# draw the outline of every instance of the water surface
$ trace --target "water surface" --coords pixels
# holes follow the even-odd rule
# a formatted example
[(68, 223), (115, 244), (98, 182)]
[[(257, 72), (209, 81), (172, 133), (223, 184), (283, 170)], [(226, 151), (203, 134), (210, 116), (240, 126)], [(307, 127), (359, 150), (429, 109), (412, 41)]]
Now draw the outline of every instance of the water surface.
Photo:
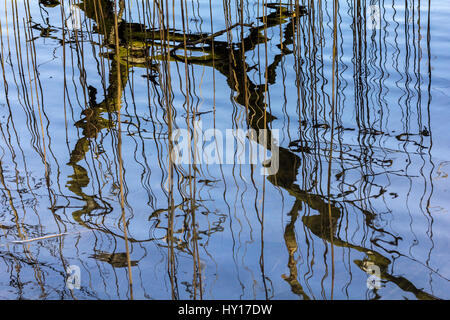
[[(0, 259), (0, 299), (445, 299), (449, 299), (449, 186), (450, 154), (448, 149), (450, 35), (446, 26), (450, 13), (450, 3), (439, 1), (300, 1), (183, 1), (174, 3), (130, 0), (117, 2), (117, 9), (111, 0), (51, 1), (6, 0), (0, 7), (2, 80), (0, 84)], [(268, 176), (261, 175), (262, 161), (239, 163), (237, 148), (233, 164), (174, 164), (170, 136), (175, 129), (191, 130), (200, 120), (204, 130), (215, 128), (224, 134), (232, 129), (278, 132), (279, 171)], [(80, 288), (70, 286), (71, 268), (79, 269)], [(246, 147), (269, 147), (244, 138)]]

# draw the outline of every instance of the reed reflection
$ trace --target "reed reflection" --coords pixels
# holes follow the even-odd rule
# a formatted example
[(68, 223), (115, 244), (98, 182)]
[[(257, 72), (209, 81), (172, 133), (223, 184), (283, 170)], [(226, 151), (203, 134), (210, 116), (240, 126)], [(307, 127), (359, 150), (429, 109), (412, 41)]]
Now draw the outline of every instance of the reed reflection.
[[(253, 22), (245, 21), (243, 4), (235, 8), (230, 4), (224, 3), (225, 13), (235, 10), (239, 21), (234, 24), (231, 15), (225, 14), (226, 28), (214, 33), (211, 14), (211, 32), (202, 32), (200, 23), (196, 32), (190, 32), (187, 2), (173, 8), (157, 2), (138, 5), (139, 22), (132, 22), (130, 3), (125, 1), (85, 0), (77, 5), (87, 19), (83, 25), (87, 30), (72, 32), (49, 25), (32, 25), (42, 38), (55, 39), (76, 58), (80, 75), (79, 84), (73, 84), (83, 95), (77, 100), (82, 108), (81, 116), (73, 122), (79, 136), (71, 145), (68, 165), (72, 171), (66, 184), (71, 196), (62, 190), (56, 191), (50, 182), (57, 179), (47, 167), (49, 151), (45, 149), (52, 134), (35, 129), (29, 131), (35, 139), (47, 173), (45, 180), (53, 213), (70, 209), (73, 222), (93, 231), (98, 240), (89, 257), (99, 264), (99, 273), (105, 283), (109, 280), (102, 270), (102, 262), (114, 268), (128, 268), (129, 293), (125, 296), (132, 298), (137, 286), (147, 287), (142, 278), (137, 285), (134, 270), (147, 263), (146, 252), (150, 243), (158, 247), (164, 260), (171, 299), (187, 296), (193, 299), (208, 297), (214, 284), (208, 266), (218, 253), (208, 251), (208, 242), (223, 233), (231, 232), (234, 240), (232, 215), (215, 210), (211, 202), (223, 201), (230, 208), (225, 189), (237, 187), (242, 193), (241, 202), (246, 220), (260, 231), (259, 271), (265, 298), (277, 297), (273, 283), (285, 282), (296, 297), (305, 299), (333, 297), (340, 284), (348, 297), (353, 274), (361, 278), (372, 264), (380, 267), (382, 286), (394, 287), (419, 299), (437, 299), (435, 295), (393, 267), (398, 258), (418, 264), (447, 286), (448, 281), (429, 263), (433, 246), (432, 231), (433, 218), (428, 208), (432, 193), (432, 180), (425, 172), (434, 170), (431, 158), (431, 126), (427, 102), (422, 101), (422, 55), (420, 22), (418, 32), (405, 24), (405, 49), (395, 40), (395, 56), (387, 57), (389, 32), (367, 30), (364, 18), (365, 3), (350, 3), (346, 18), (335, 0), (334, 6), (311, 3), (308, 8), (296, 2), (287, 4), (265, 3), (257, 8), (263, 13)], [(214, 87), (222, 80), (231, 91), (231, 103), (241, 108), (243, 120), (234, 111), (230, 126), (269, 132), (264, 148), (271, 151), (271, 130), (280, 124), (279, 111), (273, 103), (277, 93), (270, 89), (279, 86), (281, 79), (289, 92), (284, 96), (294, 110), (283, 110), (289, 139), (279, 142), (279, 172), (267, 177), (271, 189), (260, 183), (250, 167), (251, 182), (246, 184), (240, 167), (239, 177), (210, 178), (208, 165), (175, 166), (169, 157), (173, 148), (168, 138), (173, 129), (179, 127), (179, 110), (185, 110), (188, 130), (203, 114), (197, 110), (200, 98), (194, 88), (201, 86), (194, 70), (212, 67)], [(284, 225), (283, 240), (286, 258), (284, 272), (267, 271), (266, 218), (264, 203), (270, 201), (274, 189), (289, 197), (282, 201), (292, 208), (281, 213), (290, 220)], [(135, 143), (134, 160), (142, 167), (141, 184), (148, 197), (150, 235), (132, 235), (143, 219), (129, 201), (136, 177), (125, 175), (131, 158), (121, 156), (122, 135), (126, 135), (126, 143)], [(431, 245), (427, 257), (412, 255), (415, 247), (426, 248), (427, 244), (417, 241), (415, 218), (410, 208), (418, 203), (410, 194), (420, 193), (419, 209), (428, 225), (427, 237)], [(410, 228), (408, 234), (385, 221), (396, 221), (389, 216), (393, 210), (389, 199), (405, 199)], [(85, 60), (90, 49), (96, 54), (101, 88), (85, 75)], [(348, 59), (347, 31), (337, 24), (351, 20), (353, 57)], [(12, 193), (8, 191), (5, 196), (16, 219), (17, 232), (23, 229)], [(211, 190), (221, 183), (225, 184), (223, 200), (213, 194), (205, 198), (201, 190)], [(117, 246), (118, 240), (127, 242), (127, 249), (110, 252), (102, 247), (110, 240)], [(388, 90), (395, 92), (401, 110), (389, 110)], [(145, 117), (136, 109), (137, 101), (148, 101), (150, 115)], [(247, 186), (256, 190), (253, 208), (244, 198)], [(409, 189), (404, 197), (392, 181), (408, 181)], [(65, 76), (64, 103), (71, 105), (73, 97)], [(180, 10), (184, 29), (176, 30), (173, 10)], [(41, 2), (47, 8), (60, 8), (63, 17), (67, 8), (56, 2)], [(335, 270), (345, 273), (349, 283), (335, 282)], [(107, 195), (100, 186), (106, 173), (112, 176), (103, 184), (111, 185), (111, 192)], [(394, 38), (400, 37), (400, 26), (394, 9)], [(186, 279), (185, 256), (192, 265), (191, 281)], [(145, 69), (145, 86), (135, 79), (134, 74)], [(328, 41), (327, 22), (333, 24), (334, 44)], [(295, 83), (287, 83), (282, 76), (293, 72)], [(69, 205), (60, 205), (57, 194), (63, 194)], [(180, 95), (185, 101), (182, 108), (174, 105)], [(413, 186), (419, 179), (425, 188), (417, 191)], [(335, 53), (331, 63), (326, 53), (331, 47)], [(374, 290), (369, 298), (381, 298), (380, 290)], [(161, 172), (152, 171), (151, 162), (157, 162)], [(160, 190), (155, 190), (154, 177), (160, 178)], [(115, 213), (120, 202), (122, 221)], [(3, 49), (7, 47), (2, 43), (2, 66), (5, 74)], [(398, 113), (403, 127), (390, 125), (398, 122)], [(257, 64), (251, 65), (252, 56), (257, 56)], [(399, 62), (406, 51), (406, 64)], [(180, 93), (173, 88), (180, 80)], [(9, 191), (6, 180), (2, 178), (4, 189)], [(239, 281), (244, 293), (246, 280)], [(57, 154), (55, 163), (65, 161)], [(254, 210), (258, 220), (249, 219)], [(349, 116), (349, 100), (354, 119)], [(409, 11), (405, 11), (405, 22), (409, 19)], [(294, 61), (294, 66), (286, 66), (287, 61)], [(34, 111), (27, 120), (33, 123)], [(351, 266), (356, 266), (361, 272), (352, 271)], [(117, 281), (118, 297), (122, 288)], [(134, 115), (129, 112), (130, 106), (135, 108)], [(338, 253), (345, 259), (338, 263)], [(279, 43), (269, 39), (278, 36)], [(236, 269), (242, 267), (236, 258)], [(366, 290), (364, 282), (357, 286)], [(6, 125), (8, 135), (13, 131)], [(70, 205), (76, 201), (83, 205)]]

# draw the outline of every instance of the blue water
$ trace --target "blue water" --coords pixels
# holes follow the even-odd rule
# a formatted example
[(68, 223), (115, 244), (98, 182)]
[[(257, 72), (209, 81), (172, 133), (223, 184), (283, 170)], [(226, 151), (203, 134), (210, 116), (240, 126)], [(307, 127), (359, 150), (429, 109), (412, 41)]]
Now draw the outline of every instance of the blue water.
[[(237, 26), (214, 38), (216, 59), (202, 62), (192, 58), (212, 54), (211, 47), (199, 41), (184, 60), (183, 37), (168, 40), (173, 47), (181, 43), (179, 61), (160, 59), (161, 46), (148, 40), (151, 27), (159, 36), (162, 25), (151, 2), (125, 1), (125, 10), (118, 22), (125, 29), (120, 35), (122, 83), (121, 108), (102, 110), (100, 103), (118, 91), (114, 66), (115, 42), (109, 42), (100, 30), (102, 21), (114, 25), (107, 13), (108, 1), (103, 1), (104, 20), (86, 14), (94, 1), (86, 0), (72, 14), (80, 14), (80, 30), (68, 29), (60, 17), (70, 18), (69, 0), (55, 6), (39, 5), (37, 1), (8, 1), (0, 7), (2, 68), (4, 77), (0, 83), (1, 175), (0, 298), (7, 299), (353, 299), (448, 299), (450, 272), (448, 255), (449, 203), (448, 175), (450, 168), (448, 124), (450, 41), (446, 22), (450, 15), (450, 4), (442, 1), (437, 3), (390, 1), (364, 1), (368, 14), (371, 3), (377, 7), (379, 26), (368, 25), (364, 11), (357, 9), (352, 1), (339, 1), (335, 22), (332, 1), (314, 2), (308, 14), (295, 18), (289, 4), (285, 16), (257, 19), (277, 12), (275, 8), (253, 0), (245, 3), (242, 16), (246, 27)], [(215, 128), (225, 136), (227, 130), (256, 128), (246, 110), (263, 110), (266, 105), (267, 128), (279, 133), (280, 167), (275, 177), (261, 175), (262, 161), (228, 164), (170, 164), (170, 128), (192, 129), (192, 117), (202, 121), (203, 130)], [(164, 9), (163, 23), (183, 34), (183, 15), (187, 43), (204, 32), (204, 38), (240, 22), (240, 10), (233, 2), (186, 1), (184, 15), (180, 5)], [(242, 54), (242, 37), (255, 41), (250, 32), (270, 21), (270, 27), (260, 29), (260, 42)], [(80, 288), (69, 289), (67, 266), (79, 266)], [(371, 265), (376, 272), (376, 290), (368, 286)], [(145, 55), (158, 67), (149, 70)], [(147, 27), (147, 43), (138, 41)], [(94, 100), (89, 98), (90, 87), (97, 90)], [(123, 203), (121, 195), (120, 169), (123, 173)], [(244, 79), (249, 91), (242, 92)], [(127, 222), (126, 234), (123, 225), (124, 215)], [(243, 140), (247, 151), (251, 142)], [(117, 120), (120, 109), (120, 131)]]

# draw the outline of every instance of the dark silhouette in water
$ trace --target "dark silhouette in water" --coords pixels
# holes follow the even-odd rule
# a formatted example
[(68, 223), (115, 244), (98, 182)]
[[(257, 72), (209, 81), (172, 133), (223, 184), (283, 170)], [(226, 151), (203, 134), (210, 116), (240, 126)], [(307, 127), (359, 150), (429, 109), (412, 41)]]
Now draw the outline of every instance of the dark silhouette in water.
[[(90, 257), (101, 261), (106, 262), (110, 264), (115, 268), (126, 268), (128, 265), (127, 257), (126, 253), (112, 253), (102, 252), (98, 252), (93, 255)], [(132, 266), (136, 266), (138, 265), (138, 261), (130, 261), (131, 265)]]

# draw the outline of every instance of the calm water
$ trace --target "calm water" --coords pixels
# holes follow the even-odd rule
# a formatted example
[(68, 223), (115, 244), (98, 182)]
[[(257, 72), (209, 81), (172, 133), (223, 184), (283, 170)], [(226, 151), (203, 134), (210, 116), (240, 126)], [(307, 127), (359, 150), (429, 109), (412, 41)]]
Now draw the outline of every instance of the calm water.
[[(119, 1), (116, 16), (112, 0), (84, 0), (76, 7), (69, 1), (7, 0), (0, 5), (2, 80), (0, 84), (0, 299), (10, 299), (450, 299), (449, 235), (450, 109), (450, 28), (450, 3), (446, 1), (314, 1), (304, 9), (274, 1), (226, 1), (188, 0), (175, 4), (133, 0)], [(279, 149), (243, 138), (240, 145), (271, 149), (265, 156), (273, 160), (278, 153), (279, 171), (262, 176), (263, 161), (238, 163), (238, 143), (226, 153), (235, 161), (220, 163), (174, 164), (172, 134), (175, 129), (191, 129), (200, 122), (204, 131), (215, 128), (223, 135), (223, 145), (216, 139), (218, 152), (225, 150), (227, 129), (269, 131)], [(214, 146), (210, 141), (196, 141), (193, 145)]]

